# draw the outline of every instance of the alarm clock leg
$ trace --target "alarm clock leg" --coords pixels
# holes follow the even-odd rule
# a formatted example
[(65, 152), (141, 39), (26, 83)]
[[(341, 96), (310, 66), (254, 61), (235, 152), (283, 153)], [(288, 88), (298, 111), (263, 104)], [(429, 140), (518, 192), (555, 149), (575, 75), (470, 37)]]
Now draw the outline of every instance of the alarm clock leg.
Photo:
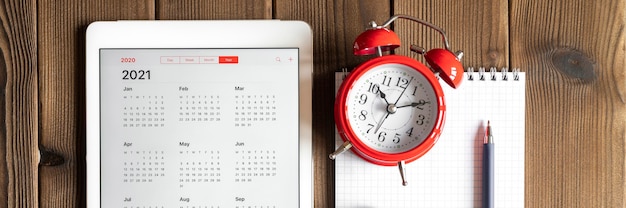
[(352, 145), (349, 141), (345, 141), (337, 150), (329, 155), (329, 157), (332, 161), (333, 160), (337, 157), (336, 156), (346, 151), (352, 147)]
[(405, 166), (405, 161), (402, 161), (398, 162), (398, 165), (402, 181), (402, 185), (405, 186), (407, 186), (408, 182), (406, 181), (405, 174), (406, 170), (404, 166)]

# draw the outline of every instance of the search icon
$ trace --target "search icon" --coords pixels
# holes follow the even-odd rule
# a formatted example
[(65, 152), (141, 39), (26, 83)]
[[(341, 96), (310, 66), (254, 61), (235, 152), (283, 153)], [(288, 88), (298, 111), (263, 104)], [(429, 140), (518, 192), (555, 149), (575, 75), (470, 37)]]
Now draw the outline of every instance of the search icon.
[(277, 62), (281, 62), (281, 61), (280, 57), (276, 57), (275, 59)]

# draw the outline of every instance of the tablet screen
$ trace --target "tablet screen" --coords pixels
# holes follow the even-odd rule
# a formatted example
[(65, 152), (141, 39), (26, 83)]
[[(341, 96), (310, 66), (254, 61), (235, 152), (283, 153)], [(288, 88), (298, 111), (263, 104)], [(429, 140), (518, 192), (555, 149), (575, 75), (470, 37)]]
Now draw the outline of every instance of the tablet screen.
[(110, 49), (100, 49), (100, 199), (102, 207), (189, 207), (206, 208), (229, 207), (299, 207), (299, 115), (298, 48), (196, 49)]

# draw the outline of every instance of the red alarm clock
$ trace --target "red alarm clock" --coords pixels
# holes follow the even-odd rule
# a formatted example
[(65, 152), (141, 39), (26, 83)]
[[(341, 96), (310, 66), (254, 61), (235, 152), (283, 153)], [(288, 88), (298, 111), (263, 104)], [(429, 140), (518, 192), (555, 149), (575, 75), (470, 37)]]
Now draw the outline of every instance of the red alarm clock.
[[(446, 83), (455, 89), (460, 85), (463, 75), (463, 67), (460, 62), (462, 51), (454, 53), (450, 50), (446, 35), (443, 30), (425, 21), (405, 15), (395, 15), (380, 26), (372, 22), (371, 27), (357, 37), (353, 47), (355, 55), (366, 55), (377, 54), (378, 56), (359, 65), (345, 78), (337, 94), (335, 104), (335, 121), (339, 134), (344, 141), (340, 148), (330, 155), (331, 160), (349, 148), (364, 160), (379, 165), (399, 167), (403, 185), (407, 185), (405, 177), (404, 165), (417, 159), (425, 154), (434, 146), (440, 135), (444, 125), (446, 110), (444, 94), (436, 74)], [(423, 54), (428, 66), (412, 58), (399, 55), (383, 55), (383, 52), (395, 49), (400, 46), (400, 40), (396, 34), (387, 27), (398, 18), (411, 20), (425, 25), (438, 31), (443, 37), (445, 48), (438, 48), (427, 51), (415, 46), (410, 47), (412, 51)]]

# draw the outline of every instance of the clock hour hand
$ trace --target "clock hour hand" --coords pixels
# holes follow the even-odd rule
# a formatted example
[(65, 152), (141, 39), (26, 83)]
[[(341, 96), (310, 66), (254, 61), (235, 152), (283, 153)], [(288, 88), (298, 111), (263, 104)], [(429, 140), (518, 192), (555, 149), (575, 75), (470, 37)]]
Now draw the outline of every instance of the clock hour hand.
[[(390, 112), (387, 112), (383, 118), (381, 120), (376, 126), (375, 131), (375, 133), (378, 133), (378, 131), (382, 125), (382, 124), (386, 119), (389, 116)], [(386, 98), (386, 94), (379, 89), (378, 92), (378, 93), (382, 99), (386, 102), (387, 106), (389, 106), (390, 105)]]
[(391, 104), (387, 101), (386, 96), (386, 94), (379, 89), (379, 93), (381, 98), (383, 98), (383, 99), (386, 103), (387, 105)]

